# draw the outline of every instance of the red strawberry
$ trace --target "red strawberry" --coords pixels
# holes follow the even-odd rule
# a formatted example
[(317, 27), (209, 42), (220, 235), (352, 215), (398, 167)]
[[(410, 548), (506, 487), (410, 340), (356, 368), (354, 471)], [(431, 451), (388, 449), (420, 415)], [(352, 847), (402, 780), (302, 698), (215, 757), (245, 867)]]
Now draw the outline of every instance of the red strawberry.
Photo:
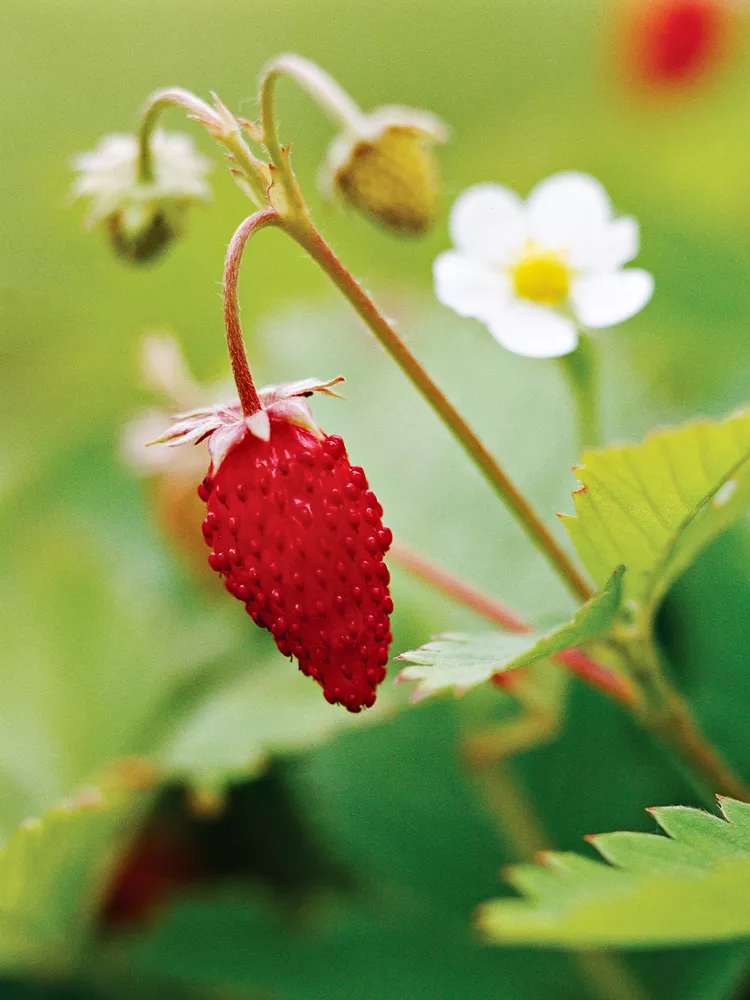
[(640, 8), (634, 25), (633, 52), (636, 64), (634, 68), (643, 81), (655, 87), (679, 86), (691, 82), (715, 65), (725, 52), (731, 10), (725, 0), (650, 0)]
[(302, 383), (258, 393), (264, 409), (246, 419), (236, 405), (187, 417), (169, 436), (170, 441), (208, 438), (213, 464), (198, 493), (208, 506), (203, 535), (212, 549), (208, 563), (225, 578), (226, 589), (244, 603), (255, 624), (270, 630), (282, 655), (297, 657), (300, 669), (321, 684), (326, 699), (355, 713), (374, 704), (376, 687), (384, 679), (390, 641), (389, 616), (394, 607), (388, 591), (389, 573), (382, 559), (392, 540), (391, 531), (382, 524), (382, 509), (361, 468), (350, 465), (341, 437), (324, 435), (314, 424), (307, 404), (301, 397), (313, 391), (330, 391), (330, 384)]

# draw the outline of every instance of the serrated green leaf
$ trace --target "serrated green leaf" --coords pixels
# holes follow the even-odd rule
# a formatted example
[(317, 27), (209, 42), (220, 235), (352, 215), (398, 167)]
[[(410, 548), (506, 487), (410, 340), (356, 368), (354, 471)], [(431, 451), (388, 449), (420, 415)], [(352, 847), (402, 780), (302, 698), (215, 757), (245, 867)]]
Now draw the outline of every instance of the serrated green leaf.
[(582, 561), (596, 582), (602, 585), (614, 565), (625, 564), (628, 570), (623, 597), (643, 606), (647, 615), (652, 615), (672, 581), (687, 568), (701, 549), (750, 507), (750, 410), (745, 409), (721, 422), (695, 421), (678, 428), (658, 431), (647, 437), (643, 443), (584, 452), (580, 466), (575, 469), (582, 486), (574, 493), (576, 516), (563, 518)]
[(649, 810), (667, 835), (619, 832), (589, 838), (608, 865), (573, 854), (548, 853), (542, 865), (520, 865), (509, 870), (508, 879), (526, 898), (489, 901), (479, 909), (478, 923), (491, 942), (510, 945), (530, 944), (560, 947), (656, 948), (750, 938), (750, 805), (733, 800), (721, 799), (722, 819), (689, 807), (672, 807)]
[(580, 608), (573, 620), (542, 636), (538, 633), (514, 634), (497, 632), (477, 634), (447, 633), (417, 649), (403, 653), (396, 659), (413, 663), (401, 671), (397, 681), (418, 681), (411, 699), (415, 701), (451, 687), (458, 695), (487, 681), (496, 674), (533, 663), (608, 632), (613, 624), (621, 602), (624, 568), (618, 567), (601, 590)]
[(38, 819), (27, 820), (13, 832), (0, 851), (0, 964), (4, 970), (58, 972), (74, 967), (88, 941), (104, 889), (118, 854), (151, 799), (149, 792), (116, 787), (91, 787), (83, 788), (74, 798), (59, 803)]

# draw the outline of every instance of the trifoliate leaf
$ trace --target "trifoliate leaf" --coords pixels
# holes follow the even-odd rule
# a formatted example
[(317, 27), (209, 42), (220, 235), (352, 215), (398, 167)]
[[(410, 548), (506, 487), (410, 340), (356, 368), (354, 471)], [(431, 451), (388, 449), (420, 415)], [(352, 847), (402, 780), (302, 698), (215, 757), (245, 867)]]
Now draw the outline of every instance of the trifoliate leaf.
[(730, 799), (720, 799), (724, 819), (684, 806), (649, 810), (668, 836), (620, 831), (588, 839), (610, 865), (571, 853), (547, 853), (543, 864), (518, 866), (509, 870), (508, 879), (526, 898), (489, 901), (480, 908), (477, 921), (489, 940), (498, 944), (586, 948), (655, 948), (750, 938), (750, 805)]
[(9, 969), (56, 973), (74, 966), (89, 938), (113, 864), (151, 798), (144, 790), (91, 786), (52, 808), (39, 819), (27, 820), (11, 834), (4, 847), (0, 848), (0, 964), (5, 972)]
[(496, 674), (532, 663), (608, 632), (611, 628), (620, 605), (624, 567), (619, 567), (612, 575), (604, 588), (581, 607), (573, 620), (544, 635), (533, 632), (518, 634), (491, 632), (473, 635), (456, 633), (446, 633), (416, 650), (403, 653), (396, 659), (408, 661), (415, 665), (403, 668), (397, 681), (418, 681), (411, 700), (419, 700), (444, 689), (453, 688), (457, 695), (487, 681)]
[(721, 422), (695, 421), (678, 428), (655, 432), (639, 445), (629, 445), (584, 452), (580, 466), (575, 469), (581, 485), (574, 493), (576, 516), (563, 518), (579, 555), (596, 582), (601, 586), (615, 565), (624, 564), (628, 569), (623, 598), (644, 606), (647, 614), (652, 614), (672, 581), (683, 572), (703, 547), (750, 507), (750, 410), (743, 410)]

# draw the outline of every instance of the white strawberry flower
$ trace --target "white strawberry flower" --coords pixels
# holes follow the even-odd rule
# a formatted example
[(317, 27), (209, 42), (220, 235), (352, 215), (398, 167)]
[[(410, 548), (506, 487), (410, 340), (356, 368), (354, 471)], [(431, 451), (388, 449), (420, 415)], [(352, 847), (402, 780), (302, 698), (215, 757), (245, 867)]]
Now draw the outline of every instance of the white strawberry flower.
[(653, 294), (654, 282), (647, 270), (622, 267), (637, 255), (639, 248), (639, 225), (632, 217), (614, 217), (610, 199), (601, 184), (591, 176), (576, 172), (564, 172), (549, 177), (534, 188), (525, 203), (512, 189), (490, 183), (473, 186), (461, 195), (452, 208), (449, 226), (455, 248), (440, 255), (434, 262), (435, 293), (439, 301), (463, 316), (481, 320), (501, 346), (521, 355), (544, 358), (564, 355), (576, 349), (581, 329), (608, 328), (633, 316), (647, 304)]
[(153, 164), (153, 180), (146, 183), (138, 180), (138, 138), (131, 134), (114, 134), (103, 137), (96, 149), (77, 155), (72, 162), (78, 174), (73, 190), (74, 196), (88, 199), (90, 207), (87, 224), (93, 225), (130, 203), (170, 200), (182, 203), (199, 200), (209, 200), (211, 194), (206, 178), (212, 167), (211, 161), (199, 154), (190, 137), (181, 133), (170, 133), (157, 129), (149, 139)]
[(152, 258), (182, 231), (184, 215), (188, 206), (198, 201), (210, 201), (211, 193), (206, 177), (212, 166), (208, 159), (199, 154), (190, 137), (180, 133), (169, 133), (158, 129), (150, 136), (151, 176), (149, 180), (139, 178), (139, 145), (137, 137), (131, 134), (115, 134), (104, 137), (95, 149), (75, 157), (72, 164), (78, 175), (73, 186), (73, 196), (88, 202), (87, 226), (106, 224), (115, 248), (125, 256), (137, 261)]

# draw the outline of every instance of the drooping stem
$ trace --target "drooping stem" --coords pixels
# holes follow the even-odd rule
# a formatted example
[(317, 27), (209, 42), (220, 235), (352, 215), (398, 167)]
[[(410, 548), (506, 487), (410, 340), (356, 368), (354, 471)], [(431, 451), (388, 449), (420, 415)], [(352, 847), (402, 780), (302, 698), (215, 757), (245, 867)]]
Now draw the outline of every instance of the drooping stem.
[(569, 556), (559, 544), (523, 494), (518, 489), (456, 408), (443, 393), (361, 286), (346, 268), (312, 224), (301, 228), (288, 229), (289, 234), (310, 254), (345, 296), (380, 342), (445, 423), (509, 508), (535, 545), (545, 556), (577, 600), (586, 601), (592, 594), (592, 589)]
[(179, 107), (187, 111), (189, 116), (204, 126), (214, 138), (228, 150), (247, 184), (246, 191), (258, 206), (267, 204), (266, 192), (268, 181), (267, 168), (250, 150), (244, 140), (239, 124), (217, 98), (215, 109), (191, 92), (179, 87), (161, 89), (151, 95), (144, 106), (138, 131), (139, 149), (139, 180), (146, 184), (153, 180), (153, 159), (150, 140), (159, 118), (163, 111), (170, 107)]
[[(507, 606), (397, 541), (393, 542), (389, 556), (411, 573), (501, 628), (518, 633), (527, 633), (533, 630), (519, 615)], [(627, 680), (593, 659), (580, 649), (572, 648), (557, 654), (554, 658), (582, 680), (611, 698), (631, 708), (635, 705), (637, 698), (634, 688)], [(513, 673), (501, 676), (510, 678)]]
[(266, 208), (245, 219), (237, 229), (228, 247), (224, 266), (223, 289), (224, 315), (227, 341), (233, 374), (244, 414), (250, 416), (262, 408), (249, 366), (241, 328), (238, 288), (240, 267), (245, 247), (251, 236), (266, 226), (280, 224), (280, 218), (273, 208)]
[(281, 169), (281, 150), (276, 123), (275, 106), (275, 85), (280, 75), (286, 76), (302, 87), (335, 122), (347, 130), (359, 130), (363, 128), (365, 116), (354, 100), (330, 75), (317, 65), (295, 54), (282, 54), (271, 61), (263, 72), (261, 86), (261, 108), (264, 143), (274, 164)]
[(138, 133), (139, 145), (139, 177), (142, 182), (149, 182), (153, 180), (153, 161), (150, 140), (160, 116), (164, 110), (171, 106), (181, 107), (195, 117), (218, 128), (220, 124), (218, 117), (213, 108), (197, 96), (182, 88), (176, 87), (158, 90), (149, 97), (142, 111)]

